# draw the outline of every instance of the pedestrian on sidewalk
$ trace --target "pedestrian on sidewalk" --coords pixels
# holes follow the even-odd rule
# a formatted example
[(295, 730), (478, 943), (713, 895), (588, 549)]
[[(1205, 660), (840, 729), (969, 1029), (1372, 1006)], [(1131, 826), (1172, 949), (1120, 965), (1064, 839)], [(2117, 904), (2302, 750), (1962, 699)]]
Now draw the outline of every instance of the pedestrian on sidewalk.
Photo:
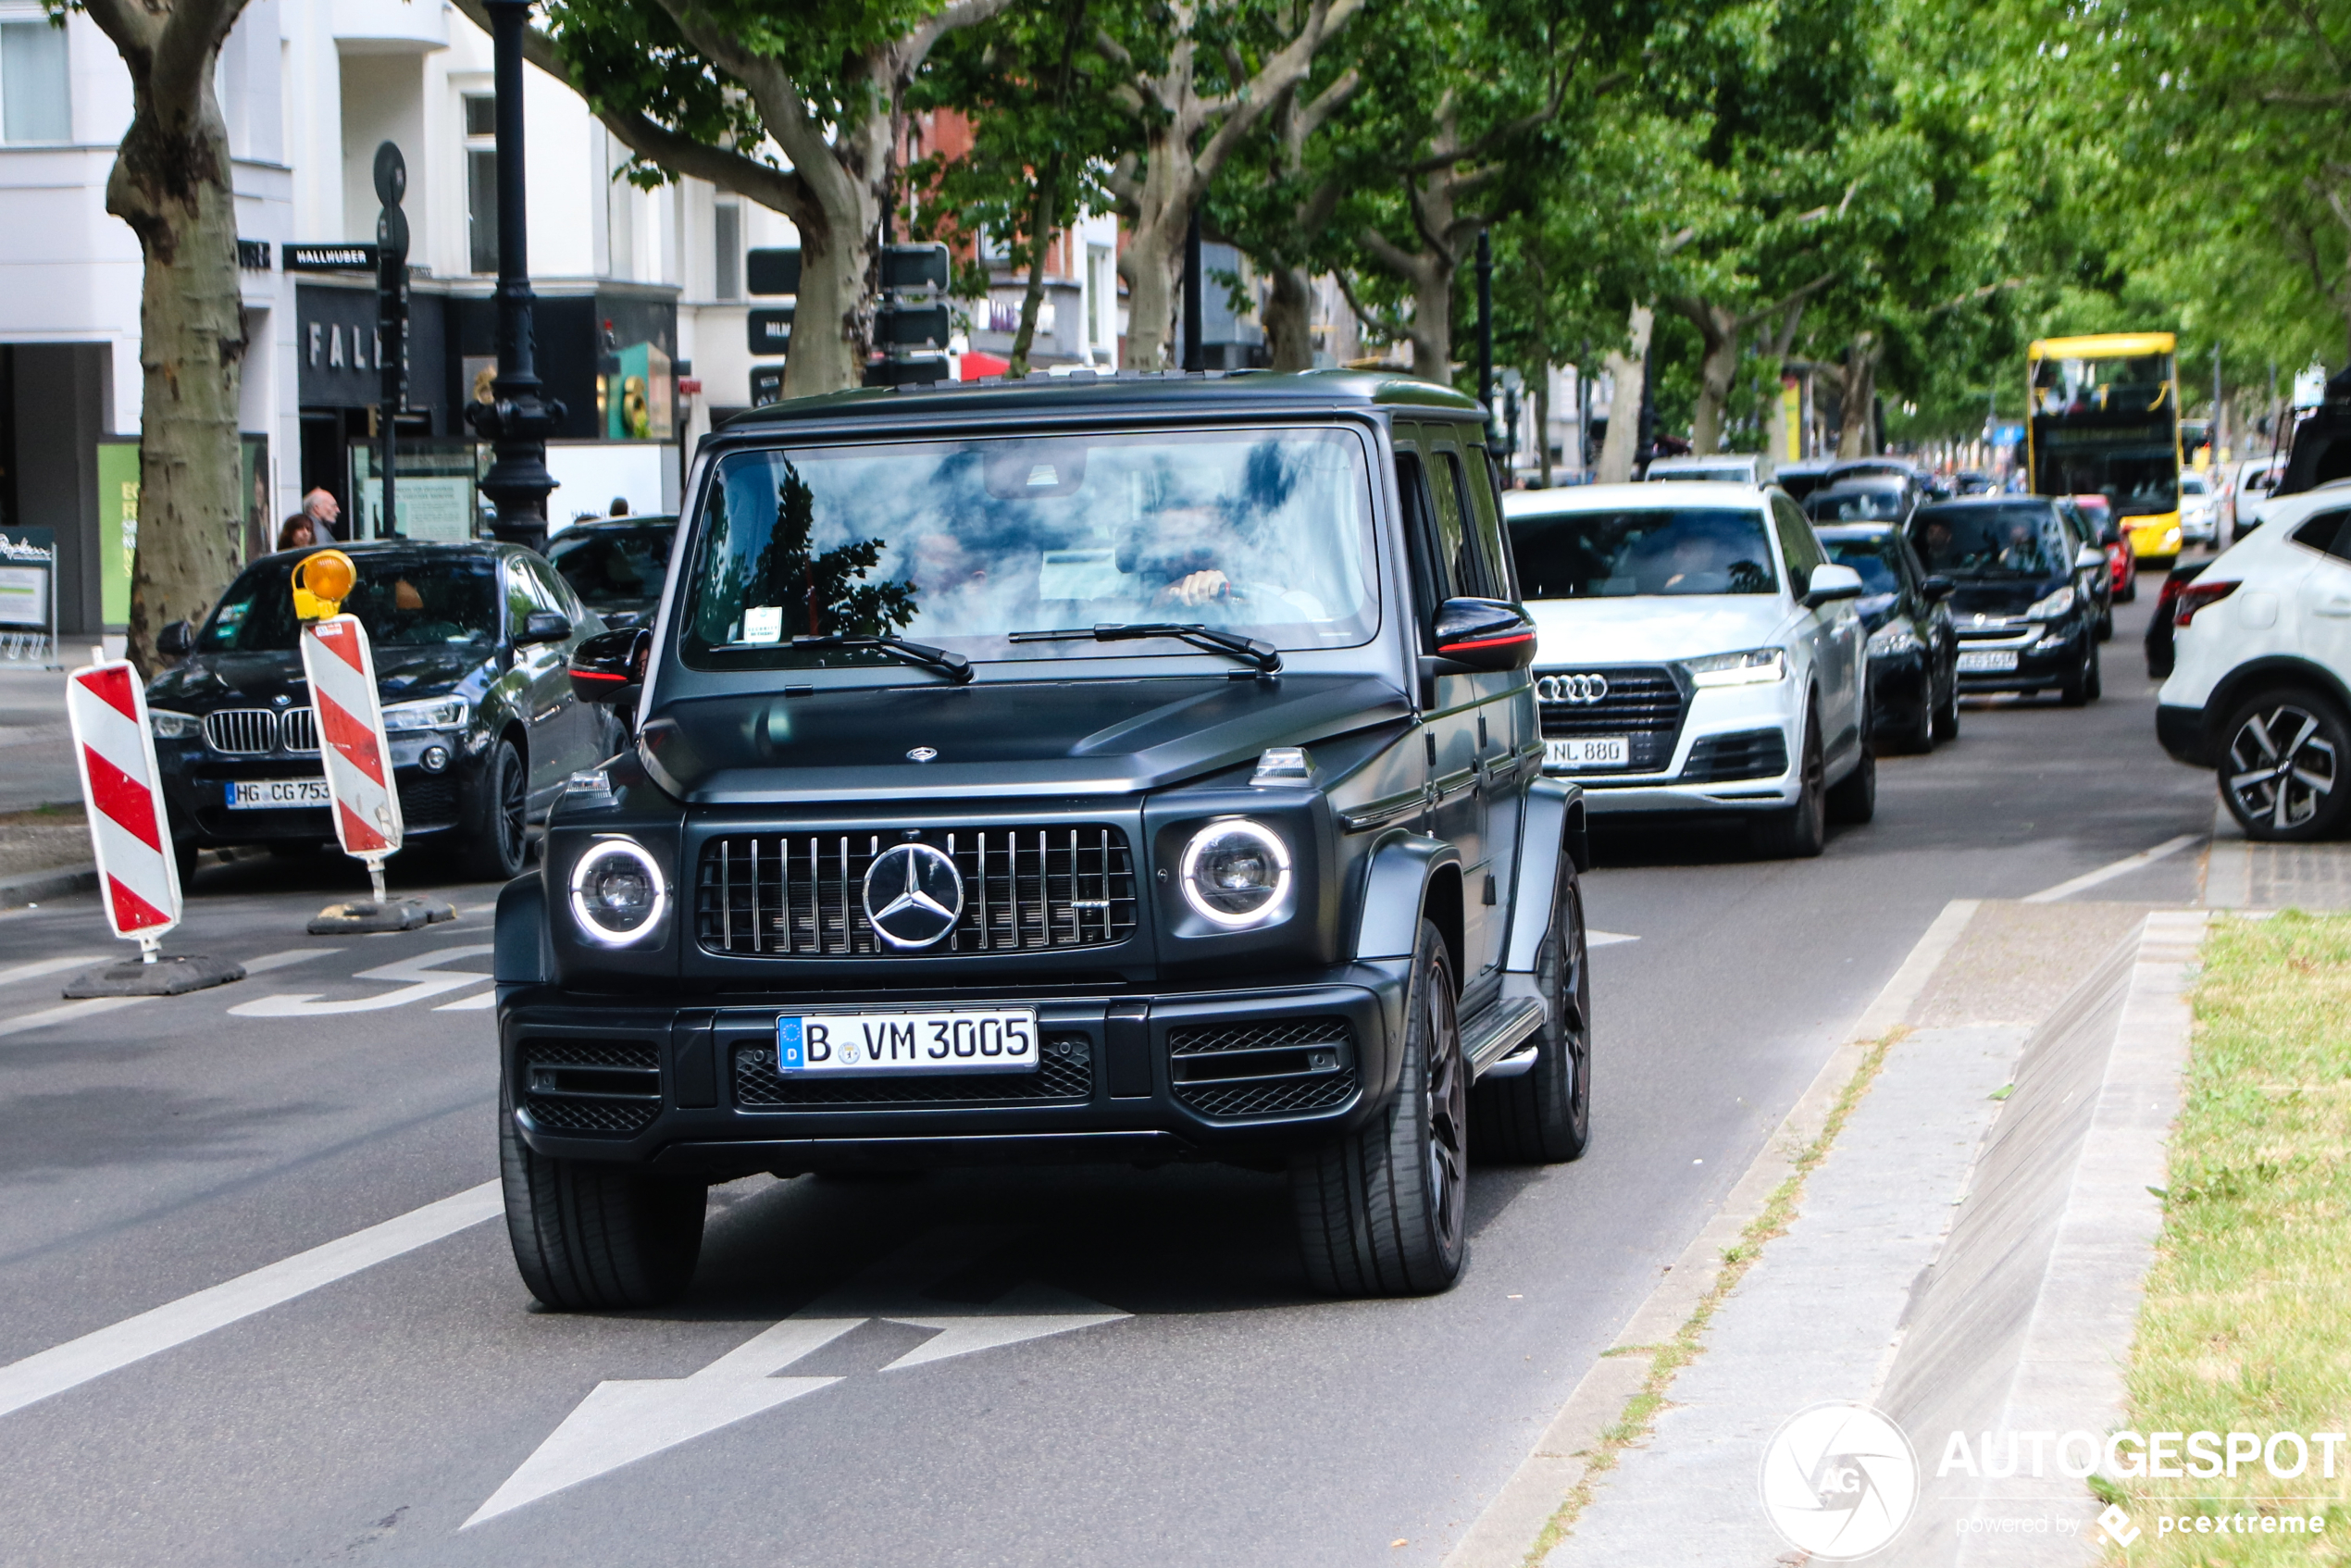
[(342, 537), (338, 529), (340, 507), (334, 496), (323, 488), (316, 488), (304, 498), (304, 512), (312, 523), (315, 542), (329, 544), (339, 542)]

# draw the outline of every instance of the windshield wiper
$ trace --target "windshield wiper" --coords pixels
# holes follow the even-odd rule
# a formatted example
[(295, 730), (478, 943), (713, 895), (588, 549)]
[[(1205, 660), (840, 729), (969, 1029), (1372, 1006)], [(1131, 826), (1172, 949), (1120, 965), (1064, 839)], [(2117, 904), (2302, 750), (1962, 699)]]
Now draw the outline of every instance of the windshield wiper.
[(938, 670), (957, 684), (968, 684), (974, 677), (970, 660), (962, 654), (888, 635), (856, 635), (832, 634), (794, 636), (790, 641), (793, 649), (877, 649), (896, 655), (906, 661)]
[(1283, 666), (1279, 653), (1271, 643), (1229, 633), (1198, 623), (1105, 623), (1088, 628), (1017, 631), (1011, 634), (1008, 641), (1014, 643), (1089, 640), (1103, 642), (1163, 638), (1179, 640), (1203, 651), (1225, 653), (1250, 665), (1263, 674), (1277, 674)]

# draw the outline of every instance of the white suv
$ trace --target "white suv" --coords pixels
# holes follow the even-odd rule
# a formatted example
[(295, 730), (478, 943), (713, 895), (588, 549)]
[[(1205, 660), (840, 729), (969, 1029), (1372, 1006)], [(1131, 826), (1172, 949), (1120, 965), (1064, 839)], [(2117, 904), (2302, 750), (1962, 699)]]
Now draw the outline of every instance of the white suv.
[(1512, 492), (1503, 501), (1524, 600), (1539, 631), (1536, 685), (1549, 772), (1583, 784), (1590, 813), (1702, 813), (1748, 815), (1760, 850), (1787, 856), (1820, 853), (1828, 820), (1867, 822), (1874, 809), (1875, 771), (1867, 739), (1867, 631), (1855, 605), (1863, 585), (1853, 568), (1828, 562), (1804, 513), (1778, 489), (1686, 480)]
[(2216, 768), (2221, 797), (2250, 837), (2296, 841), (2325, 837), (2341, 826), (2351, 792), (2351, 479), (2265, 503), (2262, 527), (2230, 548), (2179, 592), (2175, 613), (2173, 672), (2158, 693), (2157, 735), (2167, 752), (2184, 763)]

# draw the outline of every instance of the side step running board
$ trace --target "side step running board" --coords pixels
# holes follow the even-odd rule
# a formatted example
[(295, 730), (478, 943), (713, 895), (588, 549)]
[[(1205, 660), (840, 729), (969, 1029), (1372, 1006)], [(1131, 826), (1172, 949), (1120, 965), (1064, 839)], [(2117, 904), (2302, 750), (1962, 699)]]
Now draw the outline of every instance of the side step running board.
[(1535, 1049), (1526, 1042), (1545, 1025), (1546, 1014), (1542, 1002), (1531, 997), (1504, 998), (1485, 1008), (1463, 1032), (1463, 1053), (1472, 1069), (1473, 1081), (1491, 1076), (1511, 1076), (1524, 1073), (1535, 1064)]

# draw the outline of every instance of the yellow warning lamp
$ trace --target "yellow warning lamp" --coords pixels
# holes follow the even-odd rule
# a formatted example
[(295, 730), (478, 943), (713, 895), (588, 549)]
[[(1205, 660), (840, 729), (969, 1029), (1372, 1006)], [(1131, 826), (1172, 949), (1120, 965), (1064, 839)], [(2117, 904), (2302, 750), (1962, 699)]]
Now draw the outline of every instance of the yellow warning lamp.
[(307, 556), (298, 564), (292, 575), (292, 599), (297, 618), (307, 622), (339, 615), (342, 602), (351, 591), (356, 581), (356, 568), (351, 558), (341, 550), (325, 549)]

